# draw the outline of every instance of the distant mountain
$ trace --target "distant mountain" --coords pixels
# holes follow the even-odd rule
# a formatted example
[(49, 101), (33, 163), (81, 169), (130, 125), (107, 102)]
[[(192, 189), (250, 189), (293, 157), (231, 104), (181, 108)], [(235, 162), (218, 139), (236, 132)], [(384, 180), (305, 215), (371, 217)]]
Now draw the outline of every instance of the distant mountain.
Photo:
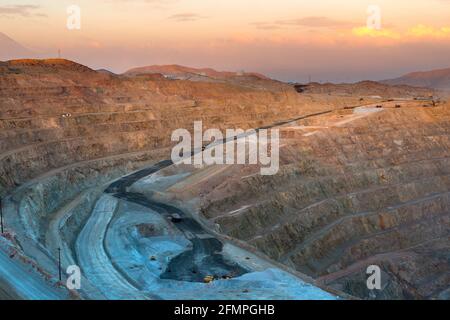
[(34, 56), (34, 53), (21, 45), (0, 31), (0, 61), (3, 61), (15, 59), (28, 58)]
[(269, 79), (262, 74), (256, 73), (234, 72), (227, 72), (217, 71), (213, 69), (209, 68), (193, 68), (177, 65), (154, 65), (152, 66), (140, 67), (129, 70), (123, 74), (128, 75), (153, 74), (161, 74), (170, 77), (180, 79), (199, 78), (203, 77), (219, 79), (224, 79), (236, 77), (241, 76), (247, 76), (254, 77), (262, 79)]
[(96, 70), (96, 71), (103, 74), (112, 75), (116, 75), (116, 74), (106, 69), (100, 69)]
[(445, 69), (441, 69), (423, 72), (416, 72), (410, 73), (398, 78), (382, 81), (381, 82), (386, 84), (395, 85), (406, 85), (422, 87), (426, 87), (435, 89), (439, 89), (450, 90), (450, 68)]

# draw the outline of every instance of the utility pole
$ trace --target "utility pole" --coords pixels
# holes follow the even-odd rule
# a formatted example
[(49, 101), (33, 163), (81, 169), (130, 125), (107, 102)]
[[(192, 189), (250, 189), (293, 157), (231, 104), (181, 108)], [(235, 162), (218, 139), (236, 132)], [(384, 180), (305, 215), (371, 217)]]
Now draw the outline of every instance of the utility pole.
[(4, 232), (3, 217), (2, 201), (2, 199), (0, 199), (0, 220), (1, 230), (1, 234), (5, 233)]
[(58, 49), (58, 58), (61, 59), (61, 49)]
[(58, 247), (58, 265), (59, 277), (59, 281), (62, 281), (62, 277), (61, 262), (61, 249), (62, 248)]

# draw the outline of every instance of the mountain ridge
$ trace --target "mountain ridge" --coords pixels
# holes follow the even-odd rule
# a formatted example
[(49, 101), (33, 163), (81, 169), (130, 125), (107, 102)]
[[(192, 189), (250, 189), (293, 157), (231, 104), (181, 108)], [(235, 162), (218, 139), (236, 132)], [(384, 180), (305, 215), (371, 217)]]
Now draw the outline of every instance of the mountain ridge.
[(154, 65), (132, 68), (123, 73), (125, 75), (153, 74), (160, 74), (171, 77), (184, 77), (195, 76), (215, 78), (222, 79), (234, 77), (239, 76), (250, 76), (258, 78), (267, 80), (269, 78), (260, 73), (252, 72), (238, 72), (222, 71), (218, 71), (212, 68), (196, 68), (184, 66), (176, 64), (169, 64), (167, 65)]
[(20, 44), (4, 33), (0, 32), (0, 45), (1, 49), (0, 54), (0, 60), (5, 60), (16, 59), (19, 57), (23, 58), (27, 58), (36, 55), (32, 51), (26, 48)]
[(450, 68), (445, 68), (441, 69), (436, 69), (428, 71), (423, 71), (411, 72), (397, 78), (389, 79), (381, 81), (380, 82), (385, 84), (394, 85), (406, 85), (422, 87), (427, 87), (435, 89), (439, 89), (450, 90)]

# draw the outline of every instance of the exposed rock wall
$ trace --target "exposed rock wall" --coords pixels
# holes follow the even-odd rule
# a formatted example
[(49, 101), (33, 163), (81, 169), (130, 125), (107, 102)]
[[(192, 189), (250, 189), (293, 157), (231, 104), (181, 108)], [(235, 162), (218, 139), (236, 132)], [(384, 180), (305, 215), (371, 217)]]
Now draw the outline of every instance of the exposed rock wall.
[(339, 107), (352, 103), (352, 98), (333, 99), (318, 97), (302, 97), (290, 86), (268, 80), (250, 80), (243, 83), (216, 83), (169, 80), (149, 76), (133, 77), (124, 77), (96, 72), (78, 64), (64, 60), (22, 60), (3, 63), (0, 78), (0, 194), (4, 194), (31, 179), (48, 171), (80, 162), (121, 154), (161, 148), (169, 146), (172, 131), (178, 128), (192, 129), (194, 120), (202, 120), (205, 127), (227, 128), (232, 127), (255, 128), (308, 113)]
[[(236, 166), (205, 182), (179, 192), (180, 198), (185, 191), (191, 199), (199, 197), (203, 216), (219, 226), (223, 233), (246, 242), (275, 259), (337, 288), (363, 297), (370, 296), (359, 284), (360, 270), (368, 260), (381, 264), (386, 275), (392, 279), (390, 288), (381, 297), (440, 297), (448, 295), (449, 167), (449, 107), (424, 108), (416, 105), (410, 108), (393, 109), (347, 122), (353, 116), (350, 108), (361, 104), (360, 95), (311, 92), (300, 94), (291, 86), (264, 78), (249, 76), (200, 81), (172, 80), (155, 75), (121, 76), (96, 71), (69, 61), (57, 60), (25, 60), (0, 63), (0, 196), (7, 198), (6, 215), (8, 228), (12, 228), (23, 252), (49, 270), (55, 267), (53, 238), (48, 232), (54, 221), (60, 221), (61, 210), (68, 208), (68, 219), (60, 229), (64, 241), (72, 246), (81, 225), (89, 214), (99, 189), (104, 184), (134, 170), (169, 157), (172, 131), (178, 128), (192, 130), (194, 121), (202, 119), (204, 128), (256, 128), (322, 111), (335, 110), (332, 114), (302, 121), (297, 124), (302, 128), (283, 128), (282, 168), (277, 176), (265, 177), (255, 174), (256, 168)], [(409, 88), (396, 88), (380, 98), (364, 97), (364, 103), (377, 103), (398, 94), (409, 97), (424, 94)], [(82, 196), (91, 189), (89, 197)]]
[[(271, 257), (338, 289), (366, 298), (448, 298), (450, 266), (449, 262), (450, 252), (450, 110), (448, 104), (433, 108), (415, 106), (389, 109), (345, 124), (317, 129), (317, 134), (305, 136), (305, 128), (287, 129), (282, 169), (278, 175), (265, 177), (253, 174), (245, 178), (229, 178), (202, 199), (204, 216), (220, 225), (222, 232), (250, 243)], [(375, 293), (365, 288), (366, 267), (374, 263), (382, 267), (388, 289)], [(329, 122), (328, 115), (314, 123)]]

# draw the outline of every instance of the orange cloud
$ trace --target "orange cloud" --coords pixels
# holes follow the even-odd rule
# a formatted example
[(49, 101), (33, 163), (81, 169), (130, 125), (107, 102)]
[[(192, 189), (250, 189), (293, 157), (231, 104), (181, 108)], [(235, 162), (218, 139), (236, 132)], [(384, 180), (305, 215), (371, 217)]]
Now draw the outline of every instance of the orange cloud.
[(352, 29), (352, 33), (354, 36), (361, 37), (383, 38), (396, 39), (400, 39), (401, 35), (398, 33), (388, 29), (381, 29), (379, 30), (366, 27), (357, 27)]
[(358, 37), (375, 38), (396, 40), (400, 40), (408, 42), (413, 41), (420, 39), (450, 39), (450, 27), (445, 27), (437, 28), (430, 26), (420, 24), (410, 28), (406, 31), (402, 32), (398, 32), (385, 28), (378, 30), (365, 27), (358, 27), (352, 29), (352, 35)]
[(407, 35), (413, 37), (422, 37), (441, 38), (450, 37), (450, 27), (446, 27), (436, 28), (430, 26), (422, 25), (424, 24), (420, 24), (418, 25), (413, 27), (408, 30)]

